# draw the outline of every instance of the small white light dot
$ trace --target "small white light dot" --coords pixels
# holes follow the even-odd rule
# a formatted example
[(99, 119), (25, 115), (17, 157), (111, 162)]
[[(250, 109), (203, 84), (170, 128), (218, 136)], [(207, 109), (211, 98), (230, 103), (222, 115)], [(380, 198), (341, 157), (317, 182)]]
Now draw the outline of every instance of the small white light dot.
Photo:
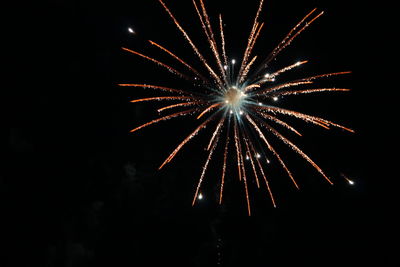
[(270, 162), (271, 161), (267, 159), (266, 161), (269, 165)]
[(135, 34), (135, 30), (134, 32), (133, 28), (129, 27), (128, 30), (130, 33)]
[(260, 102), (258, 102), (258, 105), (260, 106), (264, 105)]
[(256, 155), (257, 158), (260, 158), (261, 156), (258, 152)]
[(226, 65), (224, 65), (223, 69), (224, 67), (224, 70), (227, 70), (228, 66)]
[(350, 180), (348, 180), (348, 182), (350, 185), (354, 185), (356, 183), (354, 181)]
[(297, 61), (295, 65), (298, 66), (302, 63), (299, 61), (298, 62)]
[(247, 160), (251, 159), (250, 158), (247, 154), (246, 159)]
[(230, 114), (233, 114), (233, 112), (234, 111), (230, 110)]
[(241, 109), (239, 112), (240, 115), (243, 115), (243, 111)]
[(236, 62), (235, 58), (234, 60), (233, 58), (231, 61), (232, 64), (235, 64)]
[(267, 73), (263, 76), (266, 78), (267, 78), (271, 75), (268, 73)]
[(198, 195), (198, 199), (201, 200), (203, 199), (203, 197), (202, 193), (199, 193)]
[(275, 78), (273, 78), (271, 79), (269, 80), (273, 82), (275, 81)]
[(274, 102), (278, 101), (279, 98), (275, 96), (274, 98), (273, 96), (273, 101), (276, 101)]

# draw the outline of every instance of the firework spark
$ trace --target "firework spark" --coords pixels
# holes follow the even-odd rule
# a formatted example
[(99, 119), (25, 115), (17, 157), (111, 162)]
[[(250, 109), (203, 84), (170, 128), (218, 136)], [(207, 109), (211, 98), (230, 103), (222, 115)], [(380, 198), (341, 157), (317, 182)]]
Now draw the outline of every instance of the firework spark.
[[(277, 207), (270, 183), (265, 172), (266, 166), (270, 161), (267, 156), (273, 157), (286, 172), (295, 187), (300, 187), (282, 157), (273, 146), (272, 137), (289, 147), (313, 167), (329, 184), (333, 184), (331, 180), (317, 164), (296, 145), (274, 127), (278, 126), (301, 137), (300, 132), (283, 120), (287, 116), (328, 129), (335, 127), (354, 133), (352, 129), (319, 117), (279, 107), (276, 102), (283, 96), (331, 92), (344, 92), (350, 90), (346, 88), (322, 87), (308, 87), (318, 79), (334, 76), (348, 74), (349, 71), (320, 74), (294, 80), (285, 81), (278, 84), (273, 84), (277, 77), (284, 73), (295, 69), (309, 62), (306, 60), (293, 63), (274, 72), (269, 72), (270, 65), (282, 51), (286, 48), (311, 24), (324, 13), (314, 9), (305, 15), (261, 62), (256, 70), (251, 69), (261, 57), (252, 53), (264, 24), (259, 20), (264, 1), (260, 1), (241, 61), (235, 70), (236, 59), (229, 59), (226, 50), (223, 19), (219, 14), (219, 27), (213, 28), (204, 0), (192, 0), (195, 12), (199, 20), (199, 25), (209, 45), (214, 62), (208, 62), (187, 32), (163, 0), (158, 0), (201, 64), (195, 68), (169, 49), (149, 39), (150, 44), (170, 56), (186, 69), (186, 73), (180, 72), (175, 68), (154, 58), (128, 48), (122, 49), (151, 62), (167, 70), (174, 75), (190, 82), (194, 88), (185, 90), (157, 85), (126, 83), (118, 85), (129, 87), (136, 87), (161, 91), (168, 95), (137, 99), (130, 102), (170, 101), (174, 103), (158, 109), (158, 112), (175, 110), (175, 112), (162, 116), (135, 128), (131, 132), (174, 118), (185, 116), (194, 116), (200, 123), (172, 152), (161, 165), (160, 169), (173, 160), (180, 150), (206, 127), (214, 127), (207, 147), (208, 155), (202, 169), (195, 191), (192, 204), (202, 197), (200, 190), (210, 162), (215, 156), (216, 148), (220, 146), (223, 150), (219, 202), (222, 203), (228, 163), (230, 158), (234, 158), (239, 180), (243, 184), (249, 216), (251, 212), (249, 192), (249, 183), (254, 182), (258, 188), (265, 184), (272, 206)], [(269, 104), (273, 100), (275, 105)]]

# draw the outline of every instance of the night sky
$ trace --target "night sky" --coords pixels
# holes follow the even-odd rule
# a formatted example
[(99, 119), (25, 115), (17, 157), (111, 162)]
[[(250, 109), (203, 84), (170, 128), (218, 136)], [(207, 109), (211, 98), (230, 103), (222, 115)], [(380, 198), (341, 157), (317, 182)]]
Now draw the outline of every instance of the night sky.
[[(283, 170), (273, 161), (269, 173), (278, 207), (273, 209), (265, 189), (258, 190), (251, 184), (252, 217), (248, 217), (243, 189), (233, 171), (228, 174), (223, 206), (217, 205), (221, 161), (214, 160), (202, 189), (204, 198), (193, 208), (191, 202), (207, 153), (203, 149), (210, 131), (188, 145), (173, 162), (158, 172), (158, 167), (180, 141), (192, 131), (197, 123), (193, 118), (177, 119), (130, 135), (131, 129), (158, 116), (155, 108), (150, 104), (130, 104), (130, 100), (152, 94), (138, 88), (118, 87), (117, 83), (148, 83), (169, 86), (191, 86), (153, 64), (122, 50), (127, 47), (164, 60), (169, 58), (147, 44), (147, 40), (153, 40), (169, 47), (193, 65), (200, 63), (157, 0), (74, 1), (59, 0), (37, 3), (15, 2), (5, 23), (3, 74), (2, 104), (5, 129), (0, 173), (1, 241), (3, 245), (0, 266), (66, 266), (251, 266), (391, 266), (398, 266), (397, 204), (398, 173), (389, 170), (398, 157), (396, 143), (391, 141), (396, 135), (395, 129), (379, 113), (385, 113), (380, 95), (386, 88), (374, 68), (385, 66), (381, 61), (386, 45), (380, 41), (384, 35), (375, 8), (355, 1), (267, 0), (260, 20), (266, 23), (254, 52), (259, 55), (267, 55), (293, 26), (308, 12), (315, 7), (326, 12), (276, 59), (275, 70), (302, 59), (311, 61), (292, 75), (303, 77), (322, 73), (351, 70), (353, 74), (329, 78), (327, 85), (350, 88), (352, 92), (287, 97), (281, 100), (282, 106), (323, 117), (355, 129), (355, 135), (336, 129), (328, 130), (291, 120), (303, 133), (302, 137), (287, 135), (321, 166), (335, 184), (330, 185), (304, 160), (283, 145), (277, 145), (301, 187), (301, 191), (296, 190)], [(240, 60), (258, 4), (257, 0), (246, 1), (208, 0), (206, 4), (215, 26), (219, 12), (224, 16), (228, 56)], [(207, 58), (212, 58), (191, 2), (165, 0), (167, 4)], [(350, 186), (341, 173), (353, 180), (355, 184)]]

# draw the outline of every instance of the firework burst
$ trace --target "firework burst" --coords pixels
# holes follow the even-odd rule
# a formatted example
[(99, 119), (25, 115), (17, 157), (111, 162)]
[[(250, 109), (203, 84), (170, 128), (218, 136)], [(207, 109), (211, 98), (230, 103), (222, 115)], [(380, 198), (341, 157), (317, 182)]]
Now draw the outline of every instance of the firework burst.
[(299, 67), (309, 61), (299, 61), (273, 72), (269, 72), (272, 61), (287, 47), (311, 24), (324, 13), (313, 9), (296, 24), (276, 47), (261, 62), (257, 55), (253, 55), (253, 49), (264, 25), (259, 19), (264, 0), (260, 1), (241, 61), (239, 63), (227, 55), (222, 15), (219, 15), (217, 28), (213, 28), (203, 0), (192, 0), (202, 30), (209, 45), (214, 60), (211, 64), (204, 56), (163, 0), (158, 0), (199, 60), (196, 68), (159, 43), (149, 40), (149, 44), (157, 48), (171, 57), (187, 71), (182, 72), (171, 66), (151, 57), (127, 48), (123, 50), (152, 62), (176, 76), (190, 82), (193, 86), (193, 90), (184, 90), (157, 85), (126, 83), (119, 86), (135, 87), (155, 90), (165, 93), (161, 96), (137, 99), (130, 102), (171, 101), (159, 110), (159, 112), (171, 112), (135, 128), (130, 132), (135, 132), (148, 126), (164, 121), (184, 116), (193, 116), (200, 124), (175, 148), (161, 165), (160, 169), (173, 160), (180, 150), (206, 127), (214, 127), (206, 148), (208, 155), (202, 169), (192, 202), (194, 206), (209, 165), (218, 146), (222, 148), (223, 154), (222, 161), (219, 200), (222, 203), (228, 158), (234, 158), (239, 180), (243, 183), (248, 212), (250, 216), (249, 180), (253, 179), (258, 188), (265, 186), (273, 206), (277, 206), (266, 174), (266, 167), (269, 162), (267, 155), (275, 158), (277, 163), (283, 168), (295, 187), (300, 188), (292, 173), (270, 139), (272, 135), (298, 154), (314, 168), (328, 183), (332, 184), (331, 180), (319, 166), (297, 146), (277, 130), (277, 126), (295, 134), (301, 136), (300, 132), (283, 120), (288, 116), (328, 129), (335, 127), (351, 132), (353, 130), (325, 119), (280, 107), (276, 103), (281, 96), (346, 91), (350, 90), (345, 88), (327, 88), (311, 87), (316, 80), (350, 73), (347, 71), (312, 75), (307, 77), (275, 84), (275, 79), (282, 74)]

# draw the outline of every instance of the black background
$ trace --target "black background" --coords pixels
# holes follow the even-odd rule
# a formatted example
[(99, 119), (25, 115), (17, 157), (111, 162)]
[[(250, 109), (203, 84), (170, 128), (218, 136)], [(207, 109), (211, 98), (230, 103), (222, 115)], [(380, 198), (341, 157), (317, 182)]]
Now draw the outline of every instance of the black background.
[[(208, 134), (198, 137), (165, 169), (157, 171), (158, 166), (179, 141), (187, 135), (197, 123), (192, 119), (179, 119), (130, 135), (129, 130), (158, 115), (150, 104), (132, 105), (128, 101), (147, 94), (144, 90), (116, 86), (124, 82), (187, 86), (151, 63), (122, 51), (120, 47), (128, 47), (167, 61), (167, 57), (145, 42), (150, 39), (161, 43), (194, 64), (199, 64), (190, 48), (157, 1), (59, 1), (34, 3), (16, 2), (5, 22), (3, 88), (4, 123), (6, 127), (0, 181), (2, 234), (0, 238), (3, 244), (1, 266), (199, 266), (362, 266), (369, 264), (380, 266), (396, 266), (397, 229), (394, 219), (397, 212), (396, 199), (397, 173), (390, 171), (397, 157), (396, 150), (394, 120), (386, 119), (392, 108), (385, 99), (391, 95), (385, 83), (392, 74), (383, 60), (391, 42), (390, 32), (383, 20), (386, 11), (354, 1), (266, 1), (261, 19), (267, 23), (254, 51), (260, 55), (267, 54), (301, 17), (315, 7), (326, 12), (289, 47), (276, 61), (275, 69), (305, 59), (311, 61), (299, 71), (299, 75), (351, 70), (353, 74), (329, 79), (330, 84), (353, 89), (350, 93), (300, 97), (288, 97), (280, 100), (282, 105), (327, 118), (355, 129), (356, 133), (351, 134), (335, 129), (328, 131), (299, 123), (304, 137), (290, 137), (323, 168), (336, 184), (331, 187), (302, 159), (288, 149), (278, 145), (300, 185), (301, 191), (295, 190), (282, 170), (272, 166), (270, 177), (278, 205), (276, 209), (272, 207), (265, 191), (252, 189), (252, 217), (247, 216), (243, 191), (233, 175), (227, 184), (225, 204), (218, 206), (215, 200), (220, 169), (218, 159), (212, 164), (203, 189), (204, 199), (191, 208), (191, 199), (207, 153), (202, 150)], [(224, 15), (228, 55), (233, 58), (240, 59), (258, 5), (257, 1), (221, 1), (205, 1), (214, 23), (219, 13)], [(190, 0), (166, 2), (207, 58), (212, 59)], [(355, 181), (355, 186), (349, 185), (339, 173), (343, 173)], [(132, 27), (136, 33), (130, 34), (127, 27)]]

